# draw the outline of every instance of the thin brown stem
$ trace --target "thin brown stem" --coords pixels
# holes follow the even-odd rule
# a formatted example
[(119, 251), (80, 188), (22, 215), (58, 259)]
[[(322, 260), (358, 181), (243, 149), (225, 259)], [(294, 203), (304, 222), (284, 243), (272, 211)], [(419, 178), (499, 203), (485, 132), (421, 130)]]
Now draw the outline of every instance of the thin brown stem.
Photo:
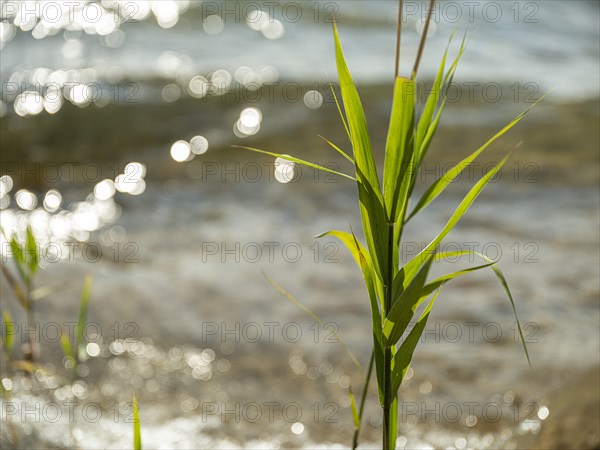
[(395, 74), (396, 79), (399, 75), (400, 58), (401, 46), (401, 34), (403, 15), (402, 16), (403, 10), (403, 0), (399, 0), (399, 7), (397, 23), (397, 30), (396, 51)]
[(415, 79), (420, 63), (426, 40), (435, 2), (435, 0), (430, 0), (428, 13), (425, 25), (421, 39), (416, 60), (415, 63), (412, 74), (412, 78)]

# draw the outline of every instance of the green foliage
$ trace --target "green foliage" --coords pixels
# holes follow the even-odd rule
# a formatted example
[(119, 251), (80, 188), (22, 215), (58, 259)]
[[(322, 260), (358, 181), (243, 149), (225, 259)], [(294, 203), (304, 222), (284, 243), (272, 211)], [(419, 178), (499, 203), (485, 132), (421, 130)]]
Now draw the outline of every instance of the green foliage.
[[(361, 244), (353, 232), (329, 231), (318, 237), (331, 236), (340, 240), (349, 250), (362, 272), (371, 308), (373, 336), (373, 358), (377, 374), (379, 398), (384, 411), (384, 449), (394, 448), (397, 429), (397, 392), (405, 376), (432, 309), (443, 285), (451, 280), (481, 269), (491, 268), (501, 282), (516, 317), (515, 303), (505, 278), (495, 261), (475, 252), (453, 252), (454, 256), (472, 254), (484, 259), (485, 264), (456, 271), (428, 282), (430, 268), (435, 261), (449, 253), (438, 253), (437, 248), (458, 223), (473, 203), (506, 162), (510, 155), (506, 155), (476, 182), (451, 214), (446, 224), (421, 252), (401, 267), (399, 251), (405, 224), (440, 196), (451, 183), (490, 146), (523, 119), (529, 108), (511, 121), (480, 147), (449, 170), (428, 188), (408, 215), (411, 197), (421, 166), (437, 129), (447, 98), (447, 88), (452, 80), (465, 46), (464, 37), (457, 56), (446, 70), (448, 48), (444, 54), (431, 91), (423, 106), (421, 114), (417, 114), (417, 83), (415, 78), (395, 77), (392, 107), (386, 144), (383, 177), (381, 182), (378, 175), (363, 106), (346, 62), (337, 29), (334, 24), (335, 54), (343, 108), (333, 94), (353, 151), (351, 156), (323, 137), (333, 149), (354, 164), (355, 176), (333, 171), (297, 158), (252, 148), (247, 149), (273, 156), (281, 157), (356, 181), (365, 246)], [(359, 426), (362, 412), (357, 409), (354, 395), (350, 392), (351, 406), (355, 426)], [(528, 362), (529, 358), (524, 339), (521, 339)], [(418, 316), (418, 310), (429, 299), (428, 303)], [(408, 331), (411, 321), (414, 326)]]
[(85, 342), (84, 331), (87, 321), (88, 311), (91, 292), (93, 278), (89, 275), (85, 277), (80, 297), (79, 312), (74, 334), (74, 342), (71, 342), (68, 335), (63, 334), (61, 337), (61, 345), (64, 356), (71, 360), (74, 371), (86, 355), (85, 350)]
[[(30, 226), (26, 227), (25, 240), (23, 244), (19, 243), (17, 236), (13, 235), (9, 238), (0, 226), (0, 230), (5, 240), (9, 242), (9, 246), (13, 256), (13, 261), (17, 273), (18, 279), (13, 275), (4, 262), (0, 262), (0, 268), (6, 279), (15, 297), (26, 313), (28, 326), (32, 325), (34, 316), (34, 305), (32, 293), (35, 277), (39, 267), (40, 259), (37, 242)], [(23, 347), (24, 357), (26, 361), (19, 361), (30, 368), (35, 357), (37, 347), (35, 342), (32, 342), (28, 334)], [(8, 351), (6, 355), (11, 355)]]
[(141, 429), (141, 424), (139, 416), (139, 409), (137, 399), (134, 393), (133, 398), (133, 446), (134, 450), (142, 450)]
[(234, 146), (232, 147), (253, 151), (259, 153), (265, 154), (270, 156), (282, 158), (292, 162), (296, 163), (319, 170), (327, 172), (350, 179), (351, 180), (356, 181), (354, 177), (317, 164), (311, 163), (311, 162), (288, 155), (271, 152), (250, 147), (238, 146)]
[[(330, 328), (324, 320), (323, 320), (308, 307), (298, 300), (272, 279), (268, 275), (264, 274), (264, 275), (268, 282), (286, 298), (301, 309), (305, 314), (326, 329)], [(355, 365), (360, 369), (361, 367), (356, 357), (341, 337), (335, 330), (331, 329), (332, 336), (334, 336), (338, 342), (342, 345)]]
[(34, 282), (35, 276), (38, 270), (40, 257), (36, 240), (31, 227), (27, 226), (26, 230), (25, 243), (20, 243), (15, 235), (7, 236), (4, 229), (0, 229), (4, 239), (8, 241), (13, 258), (14, 265), (18, 276), (18, 280), (13, 276), (7, 268), (4, 262), (0, 263), (1, 269), (6, 278), (13, 293), (21, 305), (26, 311), (30, 311), (33, 307), (31, 296), (31, 290)]
[[(8, 243), (13, 256), (12, 260), (16, 270), (16, 277), (4, 262), (0, 262), (0, 268), (16, 299), (26, 313), (28, 323), (32, 321), (35, 303), (63, 289), (67, 283), (60, 283), (34, 288), (35, 278), (40, 267), (39, 244), (30, 226), (25, 229), (25, 239), (23, 243), (19, 242), (16, 235), (8, 237), (3, 228), (0, 231)], [(62, 335), (60, 343), (64, 355), (72, 361), (74, 369), (85, 356), (85, 344), (83, 334), (87, 318), (91, 288), (92, 278), (89, 276), (85, 278), (83, 288), (81, 293), (77, 325), (75, 331), (74, 342), (69, 341), (69, 336)], [(10, 350), (13, 345), (13, 336), (7, 333), (3, 340), (4, 349)], [(11, 321), (10, 314), (6, 310), (2, 315), (6, 330)], [(25, 361), (17, 361), (21, 364)]]
[(359, 430), (360, 428), (361, 420), (356, 402), (356, 399), (353, 393), (351, 388), (350, 387), (349, 394), (350, 402), (351, 406), (351, 410), (354, 424), (355, 430)]
[(4, 332), (2, 338), (2, 342), (4, 349), (9, 354), (14, 344), (14, 333), (13, 335), (14, 327), (12, 317), (8, 311), (3, 311), (2, 318), (3, 322), (3, 326)]

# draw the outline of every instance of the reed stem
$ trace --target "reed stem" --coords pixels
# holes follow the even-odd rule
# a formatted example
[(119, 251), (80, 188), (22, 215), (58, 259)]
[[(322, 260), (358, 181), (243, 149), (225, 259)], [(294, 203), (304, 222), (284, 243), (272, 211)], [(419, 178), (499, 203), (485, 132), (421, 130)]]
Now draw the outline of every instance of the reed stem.
[(415, 63), (412, 74), (412, 78), (415, 79), (420, 63), (423, 52), (425, 45), (426, 39), (428, 32), (433, 10), (435, 4), (435, 0), (430, 0), (428, 13), (425, 25), (421, 39)]
[(401, 36), (403, 5), (403, 0), (399, 0), (399, 7), (397, 23), (397, 31), (396, 50), (395, 73), (395, 78), (399, 77), (400, 58), (401, 48)]
[[(391, 368), (392, 358), (392, 347), (387, 345), (384, 347), (383, 362), (383, 397), (384, 402), (383, 409), (383, 450), (390, 450), (391, 432), (393, 428), (391, 423), (392, 387), (391, 377), (392, 366)], [(392, 307), (392, 291), (394, 268), (393, 258), (394, 250), (394, 231), (395, 227), (394, 223), (388, 223), (388, 248), (387, 277), (385, 287), (384, 311), (383, 312), (385, 318)]]
[(355, 430), (353, 435), (352, 450), (356, 450), (359, 440), (362, 420), (366, 398), (368, 392), (370, 381), (371, 376), (374, 364), (374, 358), (375, 354), (372, 349), (370, 360), (362, 394), (358, 413), (359, 419), (359, 427)]
[(26, 307), (26, 318), (27, 330), (25, 342), (25, 347), (24, 358), (26, 361), (35, 362), (37, 349), (36, 345), (37, 339), (32, 339), (30, 334), (32, 329), (35, 329), (35, 318), (34, 305), (31, 296), (32, 286), (30, 280), (27, 280), (25, 285)]

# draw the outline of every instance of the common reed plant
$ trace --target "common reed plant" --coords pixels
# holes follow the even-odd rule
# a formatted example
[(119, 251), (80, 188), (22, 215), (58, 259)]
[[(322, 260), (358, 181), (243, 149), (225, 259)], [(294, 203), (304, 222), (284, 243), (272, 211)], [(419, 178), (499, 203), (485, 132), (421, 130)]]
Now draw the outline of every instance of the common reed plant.
[[(36, 240), (31, 227), (27, 226), (25, 233), (25, 240), (23, 244), (19, 243), (15, 235), (8, 237), (2, 228), (1, 232), (11, 251), (17, 276), (13, 275), (4, 262), (0, 262), (0, 268), (15, 298), (24, 311), (26, 316), (27, 329), (31, 329), (35, 321), (35, 302), (51, 293), (46, 289), (34, 290), (36, 276), (40, 267), (40, 257)], [(24, 362), (31, 363), (36, 359), (37, 352), (36, 343), (27, 333), (26, 342), (22, 343)], [(7, 310), (3, 312), (7, 336), (10, 323), (10, 315)], [(6, 348), (8, 356), (11, 348)]]
[(80, 301), (76, 325), (73, 336), (73, 340), (71, 340), (69, 335), (64, 333), (61, 336), (61, 346), (65, 357), (68, 363), (67, 368), (71, 370), (73, 377), (77, 370), (79, 364), (87, 359), (86, 348), (86, 342), (84, 332), (87, 322), (92, 283), (93, 278), (89, 275), (85, 277), (80, 297)]
[[(499, 138), (521, 121), (529, 108), (512, 120), (480, 147), (451, 168), (429, 186), (416, 202), (411, 201), (420, 169), (429, 149), (447, 102), (447, 88), (452, 80), (465, 47), (465, 38), (452, 63), (447, 61), (450, 44), (442, 57), (432, 88), (423, 105), (417, 103), (417, 75), (425, 44), (434, 4), (432, 0), (414, 65), (409, 78), (399, 75), (402, 1), (399, 8), (396, 62), (391, 113), (385, 151), (383, 177), (378, 174), (364, 110), (345, 58), (337, 28), (334, 23), (335, 55), (341, 94), (341, 103), (334, 94), (342, 122), (352, 147), (351, 155), (326, 139), (327, 144), (355, 166), (354, 174), (342, 173), (296, 157), (249, 147), (239, 147), (335, 174), (355, 182), (357, 186), (360, 213), (365, 244), (351, 231), (329, 231), (317, 237), (331, 236), (340, 240), (349, 250), (362, 272), (371, 309), (373, 352), (359, 408), (352, 394), (351, 403), (355, 425), (353, 448), (357, 446), (363, 407), (372, 366), (375, 365), (379, 400), (383, 413), (382, 448), (386, 450), (395, 448), (398, 420), (398, 390), (408, 370), (417, 345), (425, 328), (433, 306), (444, 284), (469, 273), (487, 268), (492, 269), (505, 291), (514, 312), (526, 357), (530, 361), (512, 295), (506, 280), (496, 261), (474, 250), (438, 251), (440, 244), (454, 228), (486, 186), (502, 168), (510, 154), (495, 164), (473, 185), (438, 233), (424, 249), (403, 265), (400, 250), (406, 224), (431, 204), (467, 167)], [(430, 268), (435, 261), (464, 255), (481, 258), (483, 263), (429, 280)]]
[[(10, 270), (8, 266), (4, 261), (0, 261), (0, 268), (12, 292), (15, 299), (24, 312), (27, 330), (35, 330), (36, 314), (36, 303), (51, 295), (60, 291), (66, 286), (65, 282), (37, 287), (35, 282), (40, 268), (40, 262), (43, 257), (39, 251), (42, 246), (33, 233), (31, 227), (26, 227), (24, 242), (19, 242), (15, 233), (9, 238), (3, 229), (0, 230), (7, 242), (11, 253), (14, 270)], [(63, 353), (69, 363), (66, 367), (74, 372), (79, 364), (86, 358), (85, 348), (84, 329), (86, 325), (92, 284), (92, 277), (88, 275), (84, 280), (80, 298), (78, 315), (73, 340), (66, 334), (61, 335), (61, 345)], [(3, 309), (2, 314), (3, 327), (2, 340), (2, 348), (6, 359), (21, 370), (32, 372), (36, 367), (39, 352), (37, 339), (31, 339), (30, 333), (25, 333), (22, 349), (23, 360), (11, 361), (11, 355), (15, 342), (13, 333), (16, 325), (8, 309)]]

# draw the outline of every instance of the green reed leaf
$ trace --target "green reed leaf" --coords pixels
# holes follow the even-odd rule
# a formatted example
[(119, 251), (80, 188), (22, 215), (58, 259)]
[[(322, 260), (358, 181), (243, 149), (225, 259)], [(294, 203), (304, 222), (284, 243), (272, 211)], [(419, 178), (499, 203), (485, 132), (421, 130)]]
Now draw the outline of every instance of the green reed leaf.
[(422, 294), (433, 259), (433, 253), (423, 265), (415, 277), (411, 281), (406, 288), (400, 291), (403, 282), (399, 272), (394, 283), (395, 292), (397, 296), (394, 301), (393, 305), (386, 317), (384, 321), (384, 337), (386, 345), (394, 345), (401, 337), (413, 316)]
[(443, 192), (446, 188), (450, 184), (459, 177), (462, 172), (482, 153), (493, 143), (521, 121), (521, 120), (533, 106), (528, 108), (520, 114), (491, 138), (483, 145), (474, 152), (450, 169), (430, 186), (422, 196), (413, 210), (406, 220), (407, 221), (429, 204)]
[(336, 54), (336, 61), (342, 97), (350, 134), (356, 168), (356, 177), (358, 188), (362, 223), (367, 245), (373, 259), (373, 265), (376, 273), (380, 279), (385, 281), (388, 272), (384, 270), (387, 259), (387, 236), (388, 232), (387, 219), (383, 203), (383, 199), (364, 112), (361, 101), (348, 68), (340, 41), (337, 26), (333, 25)]
[(9, 311), (5, 310), (2, 315), (4, 332), (3, 342), (5, 350), (9, 353), (14, 343), (14, 326), (11, 315)]
[(29, 282), (29, 278), (27, 270), (27, 265), (26, 261), (25, 254), (22, 247), (17, 240), (15, 236), (10, 239), (9, 243), (16, 269), (23, 284), (27, 285)]
[(396, 222), (407, 200), (407, 195), (412, 179), (412, 167), (414, 160), (413, 132), (416, 85), (415, 81), (397, 76), (394, 86), (393, 102), (386, 145), (384, 175), (384, 200), (389, 222)]
[(63, 333), (60, 340), (61, 346), (64, 356), (71, 360), (75, 365), (77, 363), (70, 340), (69, 341), (69, 336)]
[(421, 300), (436, 289), (437, 289), (446, 282), (468, 273), (490, 267), (501, 284), (510, 302), (511, 306), (517, 325), (524, 352), (530, 367), (532, 366), (530, 357), (516, 308), (516, 304), (513, 297), (504, 274), (495, 261), (483, 254), (472, 250), (459, 250), (461, 251), (441, 252), (436, 255), (436, 259), (450, 258), (458, 256), (473, 255), (478, 257), (487, 262), (486, 264), (466, 269), (442, 276), (432, 281), (425, 286), (423, 290), (424, 297)]
[(352, 415), (354, 424), (354, 428), (355, 430), (359, 430), (361, 425), (361, 420), (356, 402), (356, 400), (351, 387), (349, 389), (349, 395)]
[(351, 140), (351, 136), (350, 129), (349, 129), (347, 121), (342, 111), (341, 106), (334, 88), (332, 84), (330, 83), (329, 85), (340, 117), (344, 126), (347, 135), (350, 140)]
[[(415, 163), (415, 171), (421, 165), (426, 155), (432, 140), (435, 134), (447, 100), (448, 88), (451, 84), (456, 70), (465, 48), (466, 34), (464, 35), (458, 54), (444, 77), (443, 81), (436, 78), (436, 84), (434, 84), (434, 90), (428, 99), (434, 104), (441, 94), (442, 87), (445, 86), (444, 92), (441, 103), (433, 120), (429, 119), (430, 122), (424, 135), (422, 129), (415, 147), (418, 156)], [(445, 65), (445, 61), (446, 55), (444, 55), (444, 60), (442, 64)], [(416, 176), (413, 180), (413, 186), (416, 179)], [(425, 129), (425, 123), (423, 123), (423, 129)], [(449, 41), (448, 48), (451, 43)]]
[[(286, 298), (298, 307), (308, 316), (324, 328), (329, 329), (328, 324), (302, 302), (298, 300), (264, 272), (263, 275), (268, 282)], [(331, 330), (332, 334), (344, 348), (354, 364), (360, 369), (362, 368), (358, 360), (342, 338), (335, 330)]]
[(78, 316), (78, 322), (76, 327), (75, 342), (75, 348), (78, 353), (80, 353), (84, 344), (84, 331), (87, 320), (87, 318), (93, 278), (89, 275), (85, 277), (80, 297), (80, 302)]
[(453, 279), (467, 274), (476, 271), (489, 267), (495, 264), (495, 262), (485, 264), (465, 269), (444, 275), (437, 278), (426, 284), (423, 288), (422, 292), (422, 296), (426, 297), (445, 283)]
[(336, 61), (338, 72), (341, 93), (349, 129), (355, 159), (357, 167), (363, 173), (359, 174), (365, 179), (358, 178), (359, 181), (367, 181), (373, 189), (374, 194), (381, 198), (379, 183), (374, 157), (372, 152), (369, 134), (365, 116), (361, 101), (350, 73), (345, 59), (338, 32), (336, 25), (333, 25), (336, 50)]
[[(425, 104), (425, 106), (418, 122), (415, 138), (415, 148), (419, 156), (421, 155), (422, 145), (434, 119), (435, 108), (441, 97), (442, 84), (448, 50), (448, 48), (446, 48), (430, 93)], [(418, 161), (421, 158), (417, 158)]]
[(30, 277), (34, 276), (38, 268), (39, 264), (39, 257), (36, 239), (30, 226), (26, 227), (26, 253), (25, 258), (27, 261)]
[(351, 180), (356, 181), (356, 178), (351, 176), (320, 165), (309, 162), (289, 155), (272, 152), (254, 148), (250, 147), (243, 146), (233, 145), (232, 148), (238, 148), (247, 150), (268, 155), (277, 158), (282, 158), (290, 161), (296, 163), (313, 168), (319, 170), (337, 175)]
[(381, 389), (383, 377), (383, 343), (382, 328), (381, 305), (380, 297), (378, 297), (378, 285), (374, 272), (372, 260), (368, 252), (360, 243), (354, 234), (341, 231), (330, 231), (317, 236), (317, 238), (328, 236), (336, 237), (348, 248), (362, 272), (369, 298), (371, 310), (372, 328), (374, 343), (374, 353), (380, 400), (382, 399), (382, 394)]
[(438, 289), (419, 319), (394, 356), (394, 361), (392, 371), (392, 392), (396, 394), (403, 380), (410, 365), (414, 352), (427, 323), (431, 310), (440, 291)]
[(401, 269), (403, 273), (405, 286), (410, 282), (426, 259), (431, 256), (435, 249), (452, 229), (453, 229), (489, 182), (507, 161), (510, 155), (509, 154), (487, 172), (471, 189), (463, 199), (454, 212), (440, 233), (416, 256)]
[(353, 164), (355, 163), (353, 158), (337, 146), (330, 141), (324, 137), (320, 135), (318, 135), (318, 137), (325, 141), (328, 145), (329, 145), (346, 159), (352, 163)]

